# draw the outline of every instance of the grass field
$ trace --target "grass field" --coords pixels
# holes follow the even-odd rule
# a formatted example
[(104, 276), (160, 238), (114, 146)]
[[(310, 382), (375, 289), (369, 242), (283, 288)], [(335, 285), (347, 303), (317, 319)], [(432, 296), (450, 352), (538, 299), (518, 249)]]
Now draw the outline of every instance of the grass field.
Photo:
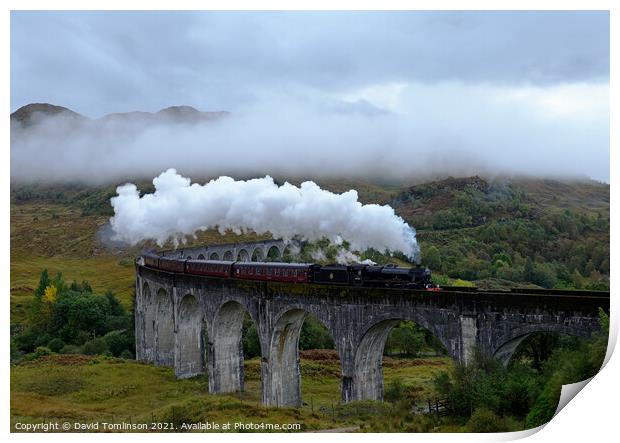
[[(303, 430), (339, 428), (359, 426), (361, 430), (371, 431), (399, 429), (405, 419), (416, 426), (427, 426), (431, 424), (428, 417), (416, 417), (388, 403), (372, 402), (355, 402), (342, 407), (339, 403), (340, 367), (334, 351), (307, 351), (301, 358), (303, 407), (299, 409), (285, 408), (265, 408), (260, 403), (260, 361), (257, 357), (245, 362), (246, 379), (245, 392), (232, 395), (209, 395), (207, 376), (186, 380), (176, 380), (172, 370), (122, 359), (68, 355), (52, 356), (14, 366), (11, 370), (11, 423), (41, 423), (46, 421), (131, 423), (172, 422), (178, 427), (181, 423), (208, 422), (220, 423), (231, 422), (300, 423)], [(431, 382), (433, 375), (450, 367), (451, 361), (446, 358), (434, 358), (398, 360), (388, 358), (384, 363), (386, 385), (398, 378), (419, 390), (419, 398), (422, 403), (432, 394)]]

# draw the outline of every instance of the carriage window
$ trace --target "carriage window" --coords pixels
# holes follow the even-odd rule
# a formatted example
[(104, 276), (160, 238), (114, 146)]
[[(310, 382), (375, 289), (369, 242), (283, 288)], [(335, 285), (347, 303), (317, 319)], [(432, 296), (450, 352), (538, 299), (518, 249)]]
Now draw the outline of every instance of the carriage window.
[(297, 270), (293, 270), (292, 273), (292, 274), (295, 278), (297, 275)]
[(277, 267), (274, 271), (274, 275), (278, 276), (280, 275), (280, 271)]
[(289, 275), (289, 271), (286, 269), (284, 270), (283, 271), (283, 276), (287, 277)]
[(272, 268), (267, 268), (267, 275), (272, 275)]
[(261, 275), (262, 271), (260, 268), (256, 268), (256, 275)]

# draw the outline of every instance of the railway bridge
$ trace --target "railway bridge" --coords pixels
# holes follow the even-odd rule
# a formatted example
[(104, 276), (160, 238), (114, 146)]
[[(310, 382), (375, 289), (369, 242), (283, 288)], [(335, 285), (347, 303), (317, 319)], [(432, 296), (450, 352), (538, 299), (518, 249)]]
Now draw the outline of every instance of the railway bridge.
[(293, 240), (285, 242), (282, 240), (266, 240), (254, 242), (222, 244), (185, 248), (165, 252), (163, 255), (168, 257), (185, 259), (237, 261), (266, 261), (264, 260), (276, 261), (280, 260), (290, 252), (298, 250), (301, 246), (300, 242)]
[(598, 309), (609, 310), (609, 295), (560, 293), (470, 292), (450, 291), (434, 292), (405, 289), (346, 287), (309, 284), (305, 285), (205, 277), (170, 273), (136, 264), (136, 356), (138, 360), (174, 368), (177, 378), (186, 378), (208, 373), (209, 392), (224, 393), (244, 390), (242, 331), (243, 318), (247, 312), (255, 323), (261, 346), (261, 368), (262, 402), (268, 406), (301, 406), (301, 379), (298, 346), (300, 330), (306, 316), (312, 314), (327, 327), (334, 340), (341, 364), (341, 397), (343, 402), (365, 399), (383, 399), (382, 352), (390, 330), (401, 320), (411, 320), (427, 329), (440, 340), (454, 359), (465, 363), (471, 358), (474, 347), (507, 362), (521, 341), (530, 334), (538, 332), (556, 332), (586, 337), (598, 329)]

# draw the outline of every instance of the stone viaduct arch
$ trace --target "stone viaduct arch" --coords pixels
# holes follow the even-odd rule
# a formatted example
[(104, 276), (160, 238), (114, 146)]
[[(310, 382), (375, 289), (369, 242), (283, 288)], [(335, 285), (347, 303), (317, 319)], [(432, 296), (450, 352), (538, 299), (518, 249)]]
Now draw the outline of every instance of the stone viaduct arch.
[(283, 258), (285, 252), (285, 248), (281, 249), (275, 246), (271, 246), (268, 250), (266, 254), (266, 258), (270, 261), (278, 261)]
[(246, 262), (250, 261), (251, 256), (250, 255), (246, 249), (241, 249), (237, 255), (237, 261), (241, 261)]
[(265, 256), (263, 248), (259, 247), (255, 247), (252, 251), (251, 256), (251, 261), (256, 262), (261, 262), (265, 260)]
[(520, 344), (531, 335), (537, 333), (546, 333), (553, 332), (581, 337), (586, 337), (591, 335), (581, 329), (565, 325), (550, 325), (547, 327), (534, 327), (527, 325), (515, 329), (501, 336), (494, 345), (495, 348), (491, 354), (505, 365), (508, 365), (512, 356)]
[(185, 259), (196, 259), (203, 260), (208, 257), (211, 260), (220, 260), (232, 261), (236, 260), (253, 261), (276, 261), (281, 260), (287, 250), (290, 252), (291, 247), (299, 247), (299, 242), (295, 241), (284, 242), (283, 240), (264, 240), (264, 241), (241, 243), (236, 243), (186, 248), (173, 251), (167, 251), (164, 253), (167, 257)]
[[(261, 379), (263, 404), (298, 407), (301, 403), (300, 376), (298, 343), (300, 330), (306, 315), (311, 314), (327, 327), (333, 338), (341, 363), (341, 397), (343, 402), (365, 399), (381, 399), (383, 395), (382, 353), (388, 333), (401, 320), (411, 320), (430, 331), (442, 342), (451, 356), (459, 362), (467, 362), (475, 347), (506, 362), (518, 344), (529, 334), (537, 332), (558, 332), (586, 336), (599, 329), (598, 308), (609, 309), (609, 296), (560, 296), (502, 293), (431, 292), (399, 289), (305, 285), (220, 279), (162, 272), (138, 264), (136, 287), (141, 289), (136, 301), (136, 355), (138, 359), (174, 367), (177, 378), (186, 378), (208, 372), (210, 393), (242, 391), (244, 382), (241, 334), (244, 314), (248, 313), (255, 323), (261, 346)], [(171, 341), (169, 332), (172, 324), (174, 359), (168, 358)], [(202, 338), (205, 327), (208, 332), (208, 343)]]

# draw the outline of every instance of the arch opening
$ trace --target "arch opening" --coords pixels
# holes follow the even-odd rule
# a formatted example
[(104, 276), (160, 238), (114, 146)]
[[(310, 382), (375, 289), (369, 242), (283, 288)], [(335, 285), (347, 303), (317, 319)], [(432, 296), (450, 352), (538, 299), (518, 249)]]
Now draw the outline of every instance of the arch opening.
[(202, 374), (204, 373), (204, 353), (203, 330), (203, 317), (201, 307), (197, 299), (192, 294), (187, 294), (182, 300), (179, 307), (179, 315), (177, 331), (175, 367), (175, 373), (178, 378), (187, 378)]
[(174, 309), (172, 300), (170, 296), (164, 289), (160, 289), (157, 293), (156, 301), (155, 332), (155, 364), (159, 365), (172, 367), (174, 364), (174, 348), (175, 344), (174, 333)]
[(212, 260), (219, 260), (219, 255), (215, 252), (214, 252), (210, 254), (209, 259)]
[(383, 354), (384, 356), (400, 358), (433, 357), (448, 355), (448, 351), (441, 341), (430, 331), (414, 322), (409, 320), (401, 320), (392, 328), (388, 335), (385, 345)]
[(232, 251), (229, 250), (224, 253), (223, 258), (224, 261), (233, 261), (233, 255)]
[(384, 384), (383, 361), (384, 356), (405, 360), (422, 356), (426, 358), (430, 357), (445, 356), (448, 352), (442, 342), (429, 330), (412, 321), (399, 319), (385, 319), (370, 327), (363, 336), (358, 346), (355, 355), (352, 385), (348, 393), (343, 388), (343, 399), (348, 400), (383, 400), (384, 392)]
[(203, 254), (199, 254), (197, 258), (199, 260), (205, 260), (205, 256)]
[(250, 261), (250, 256), (246, 249), (241, 249), (238, 254), (237, 257), (237, 261), (247, 262)]
[(277, 262), (281, 260), (282, 258), (280, 253), (280, 249), (276, 246), (272, 246), (268, 249), (266, 259), (267, 262)]
[(567, 333), (555, 332), (545, 332), (542, 331), (526, 333), (516, 337), (504, 343), (493, 353), (493, 357), (499, 360), (505, 367), (518, 362), (529, 366), (538, 371), (542, 369), (544, 362), (548, 360), (556, 349), (575, 347), (580, 339), (579, 335)]
[(264, 256), (263, 249), (259, 247), (255, 248), (252, 254), (251, 261), (254, 262), (260, 262), (264, 261)]
[(312, 313), (307, 313), (300, 332), (299, 344), (302, 404), (306, 406), (311, 406), (313, 410), (329, 409), (331, 405), (339, 403), (342, 398), (341, 394), (342, 390), (343, 374), (340, 357), (331, 332), (327, 326)]

